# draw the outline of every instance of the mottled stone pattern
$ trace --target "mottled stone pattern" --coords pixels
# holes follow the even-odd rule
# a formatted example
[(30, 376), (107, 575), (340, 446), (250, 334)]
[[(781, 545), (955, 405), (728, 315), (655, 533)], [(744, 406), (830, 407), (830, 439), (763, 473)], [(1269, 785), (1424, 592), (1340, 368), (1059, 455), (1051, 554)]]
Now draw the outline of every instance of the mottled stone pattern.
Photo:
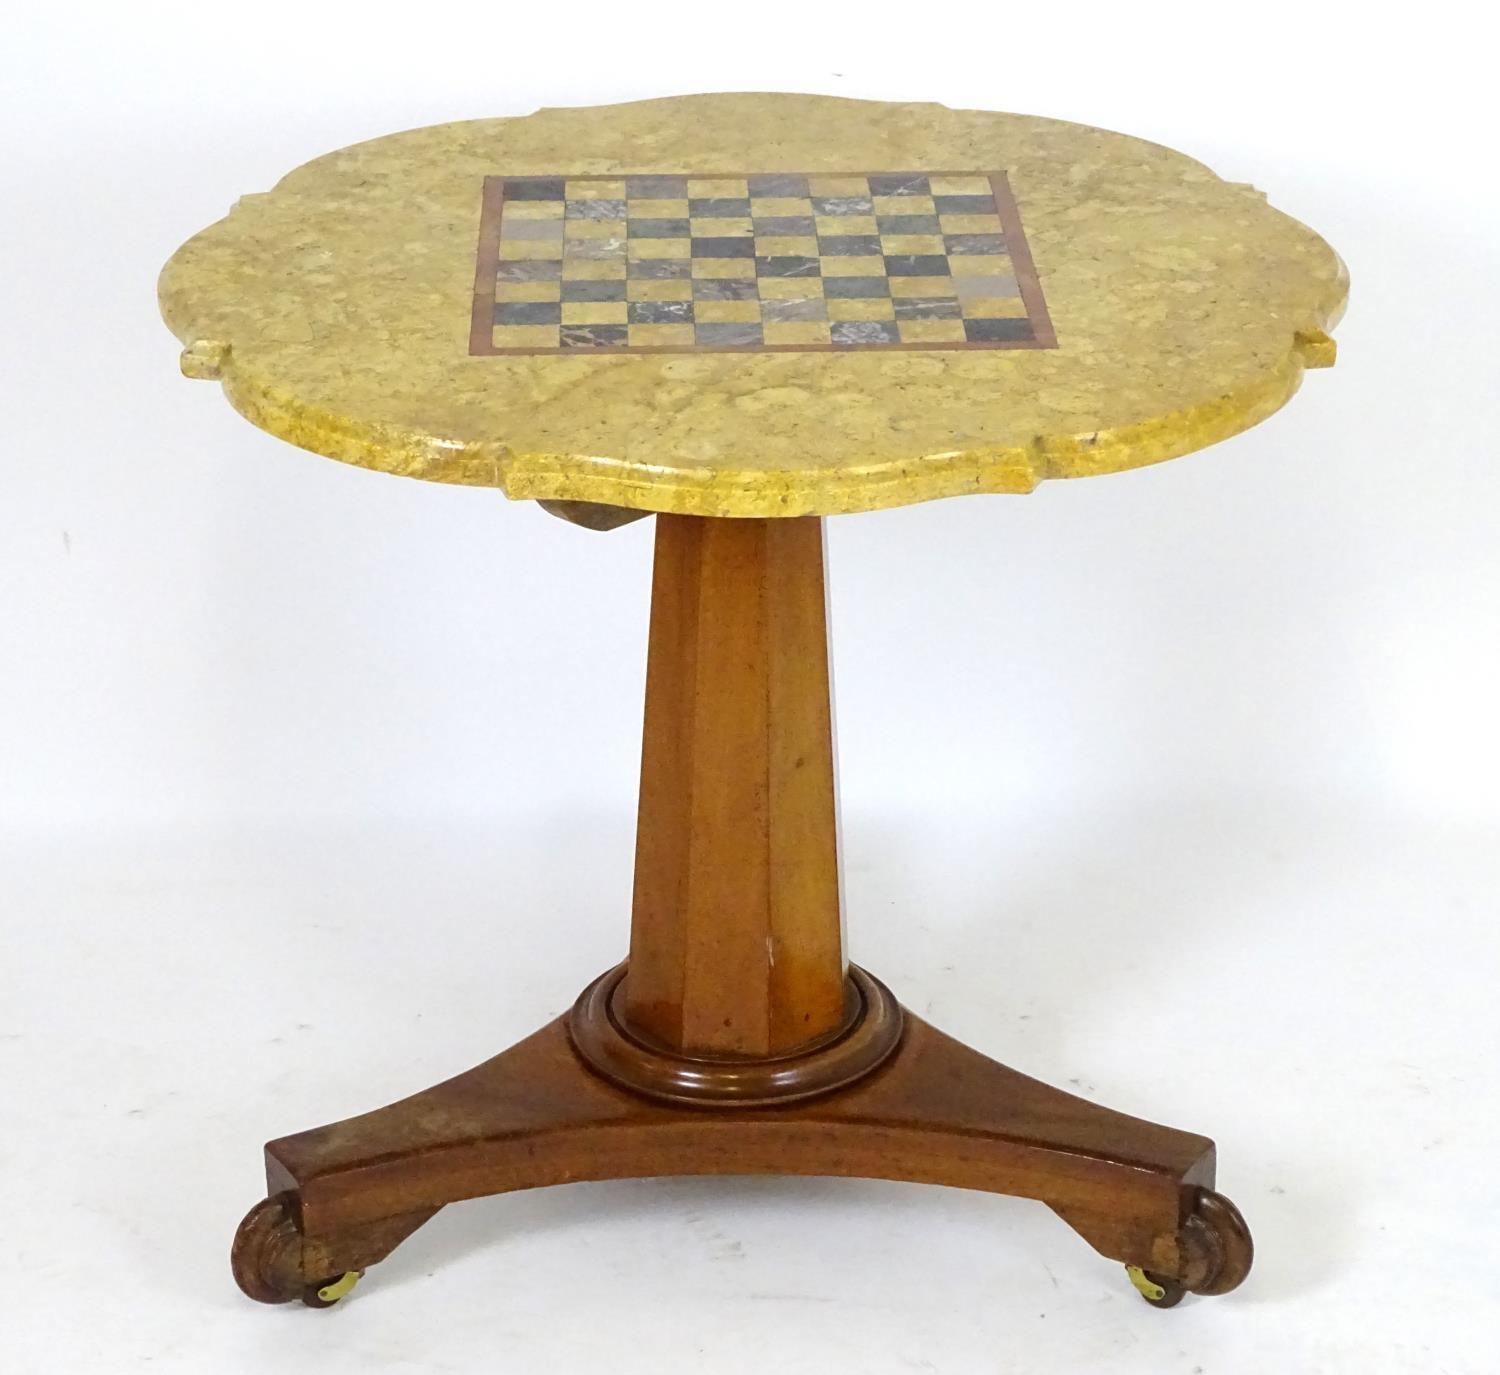
[(929, 349), (1047, 347), (1056, 345), (1013, 198), (1003, 173), (910, 173), (868, 175), (751, 175), (499, 176), (486, 178), (470, 350), (476, 354), (599, 351), (801, 350), (899, 347)]
[[(1330, 365), (1348, 277), (1329, 243), (1268, 203), (1265, 194), (1160, 145), (1080, 124), (989, 111), (787, 94), (712, 94), (454, 123), (401, 132), (327, 154), (293, 171), (268, 192), (250, 195), (176, 251), (160, 278), (161, 306), (191, 376), (218, 379), (231, 405), (266, 431), (316, 453), (392, 474), (497, 488), (511, 498), (583, 502), (704, 516), (774, 517), (864, 511), (965, 494), (1027, 492), (1044, 480), (1116, 472), (1198, 450), (1260, 422), (1289, 400), (1310, 368)], [(1003, 169), (1024, 216), (1025, 235), (1058, 333), (1056, 348), (596, 349), (474, 357), (471, 338), (480, 188), (495, 174), (543, 177), (562, 171), (603, 183), (640, 171), (681, 178), (702, 170), (778, 170), (823, 177), (888, 169)], [(751, 300), (760, 278), (721, 278), (697, 300)], [(674, 259), (641, 259), (642, 280), (673, 281)], [(609, 196), (588, 215), (618, 220)]]

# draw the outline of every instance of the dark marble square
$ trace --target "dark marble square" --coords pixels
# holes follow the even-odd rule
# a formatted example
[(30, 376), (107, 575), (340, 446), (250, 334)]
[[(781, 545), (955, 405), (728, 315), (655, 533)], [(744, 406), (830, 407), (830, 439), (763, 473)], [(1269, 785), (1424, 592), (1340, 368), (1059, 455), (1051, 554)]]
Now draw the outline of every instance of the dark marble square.
[(819, 250), (821, 254), (829, 256), (880, 256), (882, 252), (881, 241), (879, 235), (821, 235), (818, 241)]
[(695, 217), (748, 217), (751, 213), (751, 204), (749, 198), (714, 197), (689, 199), (689, 214)]
[(567, 241), (564, 250), (564, 257), (569, 260), (598, 260), (619, 259), (626, 254), (626, 241), (623, 237), (609, 239), (576, 239)]
[(753, 232), (762, 236), (812, 236), (816, 234), (816, 222), (813, 216), (757, 216), (752, 219)]
[(821, 272), (819, 258), (797, 255), (786, 256), (761, 256), (756, 258), (757, 276), (762, 277), (819, 277)]
[(689, 301), (636, 301), (628, 304), (628, 319), (630, 324), (664, 324), (689, 323), (693, 321), (693, 303)]
[(561, 347), (617, 347), (626, 345), (628, 341), (628, 326), (620, 324), (592, 324), (588, 325), (563, 325), (560, 334)]
[(939, 276), (948, 275), (950, 270), (947, 257), (943, 254), (901, 254), (897, 255), (886, 255), (884, 260), (887, 274), (891, 276)]
[(695, 327), (695, 342), (702, 345), (732, 346), (758, 345), (763, 342), (762, 326), (756, 322), (698, 322)]
[(898, 320), (946, 319), (956, 319), (961, 317), (960, 303), (956, 297), (922, 297), (918, 298), (897, 298), (894, 303), (895, 315)]
[(754, 238), (748, 236), (728, 237), (707, 236), (692, 238), (691, 254), (695, 258), (753, 258), (755, 254)]
[(993, 215), (998, 213), (995, 198), (991, 195), (941, 195), (933, 197), (937, 214), (986, 214)]
[(627, 197), (631, 199), (685, 199), (687, 195), (687, 177), (680, 175), (647, 175), (626, 178)]
[(496, 273), (496, 281), (524, 281), (557, 280), (561, 275), (562, 264), (560, 260), (527, 259), (529, 260), (504, 260), (499, 263)]
[(897, 175), (875, 175), (868, 178), (871, 194), (875, 196), (926, 196), (930, 194), (930, 184), (927, 176)]
[(626, 282), (622, 280), (577, 280), (564, 280), (561, 284), (561, 300), (571, 302), (617, 302), (626, 300)]
[(898, 327), (894, 321), (836, 321), (830, 327), (830, 342), (837, 345), (886, 344), (900, 342)]
[(741, 279), (701, 278), (693, 280), (692, 287), (694, 300), (753, 300), (759, 295), (756, 280)]
[(885, 277), (824, 277), (823, 282), (824, 295), (830, 299), (865, 299), (890, 297), (889, 280)]
[(765, 323), (822, 321), (827, 319), (827, 302), (820, 297), (800, 300), (769, 300), (762, 302), (761, 311)]
[(747, 185), (750, 196), (770, 198), (805, 197), (809, 194), (807, 177), (798, 175), (768, 174), (748, 177)]
[(687, 218), (675, 219), (629, 218), (627, 222), (627, 233), (630, 238), (687, 238), (690, 234), (690, 222)]
[(877, 227), (880, 233), (901, 235), (936, 234), (942, 232), (937, 215), (922, 215), (883, 215), (877, 217)]
[(505, 179), (504, 201), (540, 201), (563, 200), (565, 196), (565, 178), (525, 177), (509, 177)]
[(567, 219), (605, 220), (624, 220), (627, 215), (627, 202), (623, 200), (605, 199), (593, 199), (591, 200), (570, 200), (566, 202), (565, 215)]
[(1024, 318), (978, 318), (964, 321), (966, 337), (969, 342), (1007, 342), (1033, 339), (1033, 333), (1030, 321)]
[(561, 308), (559, 302), (498, 302), (495, 306), (495, 324), (500, 325), (537, 325), (560, 324)]
[(1006, 242), (1002, 234), (950, 234), (943, 237), (949, 255), (1001, 254), (1006, 252)]
[(630, 279), (683, 279), (691, 277), (691, 262), (687, 259), (640, 259), (627, 262), (627, 274)]
[(873, 204), (869, 196), (839, 196), (835, 197), (815, 197), (811, 199), (815, 214), (828, 216), (847, 215), (868, 215), (873, 213)]

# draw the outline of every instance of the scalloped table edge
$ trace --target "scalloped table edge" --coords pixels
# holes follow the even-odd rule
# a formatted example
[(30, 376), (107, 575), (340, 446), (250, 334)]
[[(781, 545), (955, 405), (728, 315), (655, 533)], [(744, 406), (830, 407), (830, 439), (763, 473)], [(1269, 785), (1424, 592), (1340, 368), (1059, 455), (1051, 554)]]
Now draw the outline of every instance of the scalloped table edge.
[[(185, 377), (220, 381), (232, 407), (257, 427), (304, 450), (375, 471), (452, 484), (496, 487), (513, 500), (592, 503), (657, 513), (735, 517), (829, 515), (884, 509), (963, 494), (1025, 494), (1044, 480), (1099, 475), (1155, 464), (1202, 449), (1253, 427), (1283, 407), (1298, 390), (1305, 369), (1333, 366), (1337, 347), (1325, 328), (1296, 330), (1282, 364), (1246, 386), (1204, 404), (1128, 426), (1078, 436), (1042, 438), (1025, 447), (974, 448), (846, 465), (835, 485), (822, 470), (733, 471), (718, 467), (671, 468), (600, 456), (519, 452), (500, 442), (448, 442), (381, 424), (352, 422), (295, 401), (239, 373), (231, 344), (213, 340), (190, 340), (180, 356)], [(1340, 273), (1343, 296), (1331, 313), (1327, 328), (1335, 326), (1347, 294), (1347, 272)]]

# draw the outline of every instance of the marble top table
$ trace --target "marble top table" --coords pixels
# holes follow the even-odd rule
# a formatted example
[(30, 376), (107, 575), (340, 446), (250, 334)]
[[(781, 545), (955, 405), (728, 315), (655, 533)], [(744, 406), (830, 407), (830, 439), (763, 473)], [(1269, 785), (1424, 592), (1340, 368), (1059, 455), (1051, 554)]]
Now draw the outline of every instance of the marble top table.
[(1247, 187), (1161, 146), (1079, 125), (996, 113), (800, 96), (722, 94), (446, 125), (381, 138), (315, 159), (185, 243), (161, 274), (161, 303), (189, 376), (218, 379), (233, 406), (263, 430), (316, 453), (388, 473), (499, 489), (600, 529), (657, 513), (630, 957), (589, 985), (570, 1012), (482, 1065), (393, 1105), (267, 1145), (267, 1191), (235, 1235), (233, 1273), (251, 1298), (328, 1306), (440, 1207), (469, 1197), (577, 1180), (685, 1173), (846, 1175), (950, 1184), (1042, 1200), (1159, 1307), (1237, 1287), (1254, 1256), (1248, 1227), (1215, 1185), (1214, 1144), (1051, 1089), (958, 1043), (914, 1016), (844, 953), (821, 517), (973, 493), (1027, 493), (1042, 479), (1112, 472), (1185, 454), (1252, 426), (1289, 400), (1307, 368), (1331, 364), (1346, 274), (1329, 245)]
[(1314, 233), (1269, 205), (1263, 194), (1162, 146), (1079, 125), (996, 113), (800, 96), (723, 95), (680, 98), (424, 128), (352, 146), (306, 164), (182, 246), (161, 276), (161, 303), (190, 375), (218, 378), (238, 410), (271, 433), (323, 455), (401, 475), (502, 488), (508, 495), (707, 516), (830, 515), (975, 492), (1026, 492), (1044, 478), (1111, 472), (1180, 455), (1248, 428), (1289, 399), (1307, 367), (1327, 365), (1347, 283), (1339, 257)]

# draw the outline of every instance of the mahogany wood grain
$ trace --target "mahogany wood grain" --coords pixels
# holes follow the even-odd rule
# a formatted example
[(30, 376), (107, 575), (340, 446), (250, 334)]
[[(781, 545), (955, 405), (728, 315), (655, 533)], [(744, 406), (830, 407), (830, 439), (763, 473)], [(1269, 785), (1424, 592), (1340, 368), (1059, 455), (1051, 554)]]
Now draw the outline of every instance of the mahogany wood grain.
[(311, 1274), (361, 1269), (383, 1256), (391, 1233), (380, 1225), (395, 1218), (397, 1229), (459, 1199), (569, 1182), (664, 1175), (769, 1174), (845, 1176), (934, 1183), (1022, 1196), (1047, 1202), (1102, 1253), (1127, 1264), (1170, 1271), (1172, 1247), (1196, 1188), (1214, 1183), (1214, 1150), (1211, 1141), (1120, 1114), (1032, 1080), (965, 1047), (908, 1013), (902, 1043), (883, 1067), (840, 1092), (787, 1107), (708, 1109), (662, 1104), (618, 1088), (588, 1070), (572, 1050), (562, 1018), (469, 1072), (388, 1107), (267, 1145), (269, 1191), (294, 1191)]
[(770, 1058), (835, 1033), (844, 1019), (846, 1005), (821, 519), (771, 521), (659, 516), (656, 538), (631, 947), (621, 1015), (631, 1028), (665, 1047), (693, 1055)]

